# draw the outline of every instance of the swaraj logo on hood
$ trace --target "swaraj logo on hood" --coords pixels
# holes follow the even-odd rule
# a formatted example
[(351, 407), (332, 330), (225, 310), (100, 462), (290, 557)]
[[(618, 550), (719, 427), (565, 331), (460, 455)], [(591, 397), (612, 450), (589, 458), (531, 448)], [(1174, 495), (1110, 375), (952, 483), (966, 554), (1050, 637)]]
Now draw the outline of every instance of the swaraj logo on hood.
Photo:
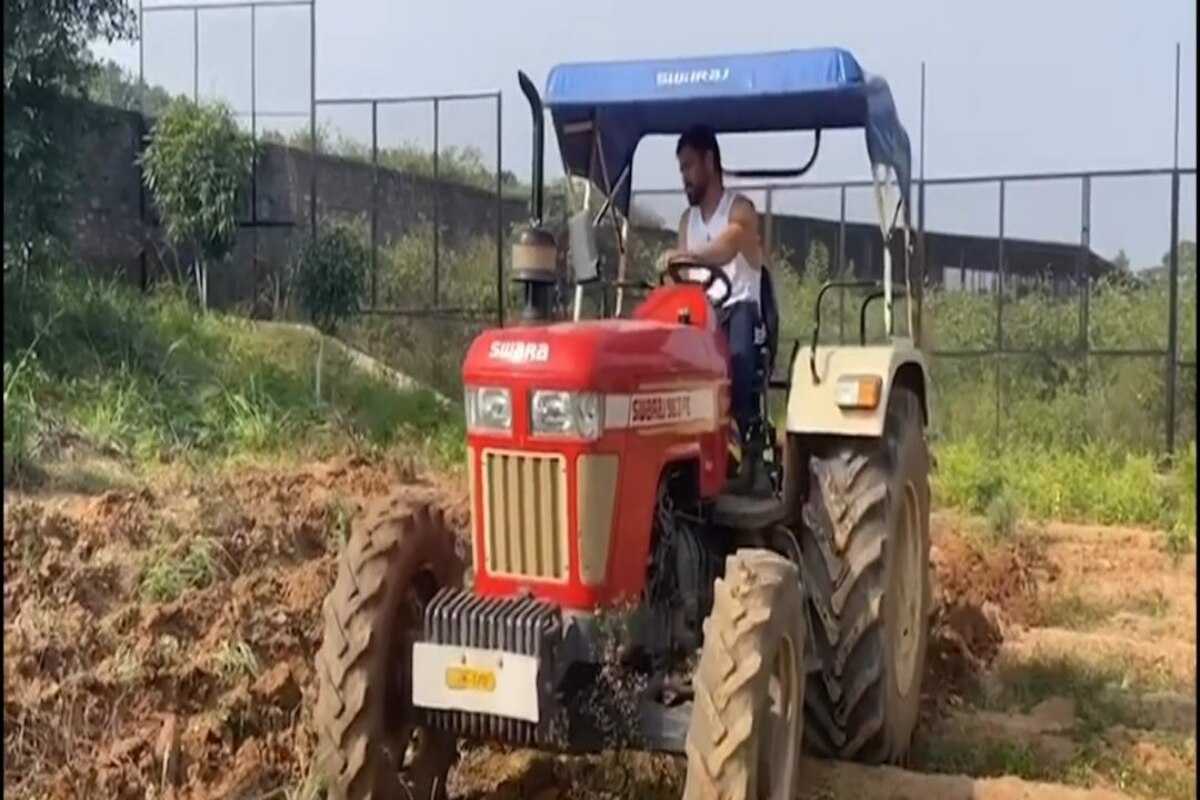
[(514, 341), (498, 341), (490, 343), (489, 360), (502, 361), (514, 364), (535, 363), (543, 363), (548, 362), (550, 352), (548, 343), (541, 343)]

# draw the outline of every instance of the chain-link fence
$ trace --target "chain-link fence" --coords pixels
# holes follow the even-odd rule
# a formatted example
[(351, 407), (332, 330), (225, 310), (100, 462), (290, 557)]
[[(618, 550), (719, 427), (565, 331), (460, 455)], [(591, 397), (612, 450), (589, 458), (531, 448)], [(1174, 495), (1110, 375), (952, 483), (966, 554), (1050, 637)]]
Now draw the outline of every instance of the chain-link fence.
[(471, 340), (486, 326), (505, 323), (509, 293), (503, 277), (510, 227), (528, 215), (527, 192), (502, 165), (501, 94), (491, 92), (420, 97), (318, 99), (313, 169), (309, 175), (311, 198), (311, 231), (316, 234), (331, 224), (350, 225), (369, 243), (371, 257), (369, 293), (362, 316), (350, 327), (347, 337), (415, 377), (449, 393), (458, 391), (462, 358)]
[[(920, 341), (931, 355), (935, 432), (946, 439), (985, 438), (997, 443), (1084, 446), (1095, 442), (1140, 452), (1168, 451), (1195, 437), (1196, 241), (1196, 174), (1194, 168), (928, 180), (914, 187), (915, 222), (923, 227), (924, 275), (912, 274), (922, 290)], [(810, 336), (817, 288), (830, 277), (880, 278), (882, 274), (882, 246), (869, 182), (759, 185), (739, 187), (758, 207), (780, 300), (784, 341)], [(846, 289), (827, 295), (822, 313), (822, 340), (846, 343), (859, 340), (861, 294)], [(657, 217), (675, 220), (686, 202), (678, 189), (637, 191), (637, 203)], [(655, 226), (639, 226), (631, 249), (641, 255), (674, 242), (674, 232)], [(869, 342), (882, 337), (881, 315), (876, 307), (867, 324)], [(897, 327), (902, 333), (910, 313), (904, 301), (897, 303)], [(903, 263), (894, 249), (893, 264)]]

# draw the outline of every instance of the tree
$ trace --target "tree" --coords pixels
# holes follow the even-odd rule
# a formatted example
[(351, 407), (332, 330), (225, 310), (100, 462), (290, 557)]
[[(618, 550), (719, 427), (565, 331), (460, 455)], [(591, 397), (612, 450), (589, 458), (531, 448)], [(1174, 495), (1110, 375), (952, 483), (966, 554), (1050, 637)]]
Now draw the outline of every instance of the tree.
[(82, 128), (78, 103), (94, 67), (87, 49), (88, 43), (99, 39), (111, 41), (131, 35), (133, 14), (125, 0), (4, 0), (4, 258), (6, 275), (13, 265), (23, 269), (54, 240), (58, 233), (58, 219), (71, 185), (73, 138)]
[[(462, 184), (489, 191), (496, 189), (496, 175), (479, 148), (471, 146), (460, 147), (451, 145), (440, 147), (438, 153), (438, 180)], [(379, 167), (411, 175), (433, 177), (433, 153), (414, 143), (406, 142), (397, 145), (378, 145), (375, 154)], [(322, 124), (316, 129), (316, 149), (319, 153), (362, 161), (372, 161), (371, 143), (353, 139)], [(260, 134), (260, 141), (308, 151), (313, 149), (313, 134), (308, 126), (286, 134), (270, 129)], [(515, 174), (503, 169), (500, 174), (501, 191), (520, 190), (521, 185)]]
[(1112, 260), (1112, 264), (1118, 274), (1125, 275), (1131, 274), (1131, 263), (1129, 258), (1123, 248), (1118, 251)]
[[(343, 225), (335, 225), (302, 248), (293, 268), (301, 305), (316, 327), (327, 336), (333, 336), (342, 322), (359, 312), (366, 286), (370, 260), (370, 252), (360, 232)], [(319, 343), (315, 374), (315, 392), (319, 403), (321, 395), (321, 376), (324, 346), (324, 336)]]
[(142, 93), (139, 97), (138, 83), (135, 77), (117, 63), (107, 59), (96, 65), (87, 83), (86, 92), (88, 99), (94, 102), (130, 111), (142, 111), (150, 117), (158, 116), (171, 102), (173, 96), (163, 87), (142, 82)]
[(168, 240), (177, 246), (191, 246), (194, 254), (193, 271), (202, 310), (207, 306), (207, 265), (226, 259), (236, 244), (239, 216), (252, 171), (253, 141), (239, 129), (230, 110), (224, 105), (201, 105), (180, 97), (167, 106), (152, 128), (149, 143), (141, 158), (145, 183), (161, 213)]

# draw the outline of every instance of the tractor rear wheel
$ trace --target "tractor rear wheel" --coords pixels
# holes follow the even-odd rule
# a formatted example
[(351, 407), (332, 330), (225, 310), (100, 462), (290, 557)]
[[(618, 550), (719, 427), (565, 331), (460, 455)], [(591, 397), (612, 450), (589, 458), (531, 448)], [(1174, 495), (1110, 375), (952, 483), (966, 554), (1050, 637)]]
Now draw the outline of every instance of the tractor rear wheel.
[(794, 796), (803, 733), (805, 628), (802, 590), (797, 567), (785, 558), (769, 550), (742, 549), (727, 558), (725, 575), (715, 582), (713, 610), (704, 624), (704, 642), (694, 679), (694, 705), (686, 742), (687, 768), (684, 800), (789, 800)]
[(818, 755), (871, 764), (901, 763), (906, 759), (919, 712), (921, 683), (927, 646), (931, 593), (929, 569), (929, 462), (920, 403), (914, 392), (897, 385), (890, 393), (882, 439), (868, 442), (840, 441), (810, 459), (810, 481), (800, 528), (803, 573), (809, 600), (811, 645), (820, 665), (809, 676), (806, 694), (805, 746)]
[(423, 607), (440, 587), (460, 587), (464, 570), (443, 515), (423, 507), (411, 511), (395, 497), (358, 519), (339, 558), (337, 582), (323, 604), (324, 634), (316, 663), (319, 687), (314, 719), (319, 739), (318, 760), (332, 797), (341, 800), (390, 800), (394, 798), (436, 800), (445, 796), (446, 775), (456, 753), (456, 741), (443, 733), (418, 728), (411, 700), (411, 657), (413, 641), (420, 637)]

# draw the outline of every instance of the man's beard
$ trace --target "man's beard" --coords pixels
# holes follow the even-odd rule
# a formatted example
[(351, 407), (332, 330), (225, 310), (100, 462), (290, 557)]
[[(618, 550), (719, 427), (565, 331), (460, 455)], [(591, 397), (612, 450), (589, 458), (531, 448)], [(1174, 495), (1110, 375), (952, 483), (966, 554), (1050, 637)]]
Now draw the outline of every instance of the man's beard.
[(704, 187), (700, 187), (693, 185), (685, 185), (684, 189), (688, 202), (690, 206), (698, 206), (700, 203), (704, 195)]

